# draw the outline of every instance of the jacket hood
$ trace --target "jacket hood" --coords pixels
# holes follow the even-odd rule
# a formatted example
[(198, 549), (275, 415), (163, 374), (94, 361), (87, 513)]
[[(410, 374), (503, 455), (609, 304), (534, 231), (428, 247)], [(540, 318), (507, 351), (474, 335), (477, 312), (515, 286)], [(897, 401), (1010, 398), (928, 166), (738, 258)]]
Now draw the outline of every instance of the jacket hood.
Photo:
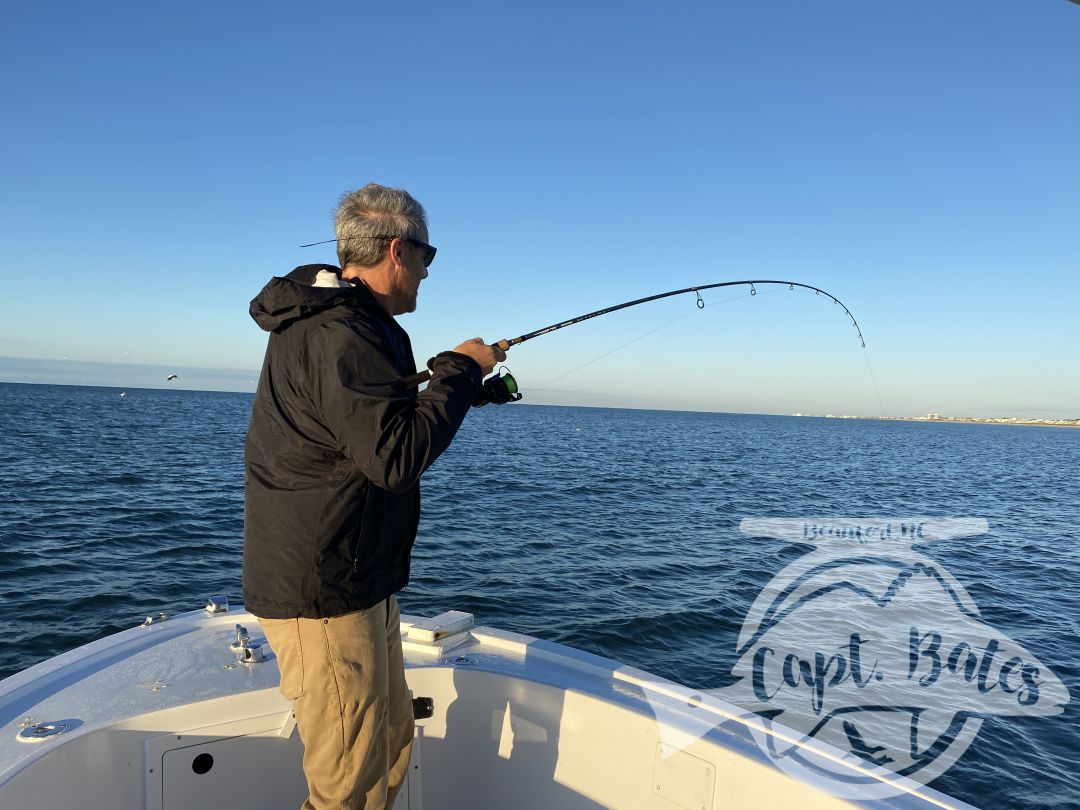
[(334, 273), (340, 283), (341, 269), (333, 265), (313, 264), (298, 267), (286, 276), (273, 278), (250, 303), (249, 314), (264, 331), (277, 332), (297, 321), (348, 302), (355, 303), (362, 298), (374, 300), (367, 288), (360, 284), (341, 286), (315, 286), (317, 277), (323, 272)]

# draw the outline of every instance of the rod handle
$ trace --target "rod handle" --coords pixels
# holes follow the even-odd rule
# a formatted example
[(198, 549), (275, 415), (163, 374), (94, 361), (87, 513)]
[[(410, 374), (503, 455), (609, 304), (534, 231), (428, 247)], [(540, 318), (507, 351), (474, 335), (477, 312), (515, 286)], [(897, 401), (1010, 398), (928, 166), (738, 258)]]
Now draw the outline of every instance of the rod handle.
[[(413, 388), (421, 385), (431, 379), (432, 372), (426, 369), (403, 380), (404, 385), (408, 388)], [(504, 339), (492, 344), (504, 352), (508, 350), (513, 344), (512, 340)]]
[(414, 388), (431, 379), (432, 375), (431, 370), (425, 370), (404, 379), (403, 382), (407, 388)]

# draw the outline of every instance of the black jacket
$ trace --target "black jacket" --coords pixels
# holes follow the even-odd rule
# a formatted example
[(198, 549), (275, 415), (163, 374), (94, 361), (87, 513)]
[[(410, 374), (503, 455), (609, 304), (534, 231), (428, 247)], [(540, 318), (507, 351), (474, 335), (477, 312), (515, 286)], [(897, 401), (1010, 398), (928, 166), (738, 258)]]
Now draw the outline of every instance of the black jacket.
[(270, 336), (245, 444), (244, 606), (261, 618), (328, 617), (370, 607), (403, 588), (408, 583), (410, 554), (420, 515), (419, 478), (449, 444), (469, 410), (482, 375), (477, 363), (465, 356), (447, 351), (434, 360), (432, 381), (422, 393), (406, 388), (402, 379), (416, 372), (408, 336), (362, 284), (348, 287), (311, 287), (319, 271), (341, 272), (330, 265), (306, 265), (268, 283), (251, 303), (250, 314)]

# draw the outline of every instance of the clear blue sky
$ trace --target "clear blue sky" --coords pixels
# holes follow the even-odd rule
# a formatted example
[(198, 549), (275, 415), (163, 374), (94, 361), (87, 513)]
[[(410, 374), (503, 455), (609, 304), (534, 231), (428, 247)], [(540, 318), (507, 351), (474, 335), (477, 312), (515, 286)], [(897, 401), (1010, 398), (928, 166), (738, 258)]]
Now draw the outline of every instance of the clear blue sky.
[[(372, 181), (408, 188), (426, 206), (438, 255), (416, 313), (403, 318), (420, 360), (477, 334), (493, 341), (631, 298), (689, 285), (747, 277), (786, 277), (825, 288), (848, 304), (864, 328), (866, 354), (840, 311), (821, 298), (781, 290), (719, 304), (739, 293), (710, 293), (699, 313), (691, 295), (601, 318), (520, 346), (507, 361), (532, 402), (782, 413), (1080, 415), (1078, 308), (1080, 301), (1080, 6), (1067, 0), (956, 0), (897, 4), (859, 0), (656, 3), (36, 3), (8, 0), (0, 13), (1, 134), (0, 379), (164, 386), (164, 375), (182, 369), (180, 385), (251, 390), (266, 342), (246, 313), (248, 302), (268, 279), (303, 263), (335, 260), (331, 245), (303, 250), (297, 245), (331, 237), (330, 213), (340, 193)], [(565, 373), (685, 314), (684, 318), (575, 372)]]

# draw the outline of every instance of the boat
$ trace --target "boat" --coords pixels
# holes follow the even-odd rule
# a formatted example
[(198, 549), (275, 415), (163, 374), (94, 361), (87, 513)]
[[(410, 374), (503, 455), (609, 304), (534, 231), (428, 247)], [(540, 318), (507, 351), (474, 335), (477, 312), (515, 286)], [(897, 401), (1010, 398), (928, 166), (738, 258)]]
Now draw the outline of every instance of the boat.
[[(723, 700), (609, 659), (514, 632), (472, 625), (469, 614), (454, 612), (431, 618), (402, 616), (401, 625), (407, 679), (414, 703), (415, 737), (407, 780), (394, 806), (395, 810), (606, 808), (686, 810), (871, 807), (969, 809), (969, 805), (746, 712)], [(297, 809), (308, 794), (301, 767), (302, 750), (290, 704), (279, 692), (277, 662), (254, 616), (217, 595), (200, 608), (173, 617), (161, 612), (139, 625), (45, 661), (0, 682), (0, 808), (127, 810)], [(845, 798), (823, 785), (791, 777), (761, 741), (781, 742), (832, 774), (849, 777)]]

